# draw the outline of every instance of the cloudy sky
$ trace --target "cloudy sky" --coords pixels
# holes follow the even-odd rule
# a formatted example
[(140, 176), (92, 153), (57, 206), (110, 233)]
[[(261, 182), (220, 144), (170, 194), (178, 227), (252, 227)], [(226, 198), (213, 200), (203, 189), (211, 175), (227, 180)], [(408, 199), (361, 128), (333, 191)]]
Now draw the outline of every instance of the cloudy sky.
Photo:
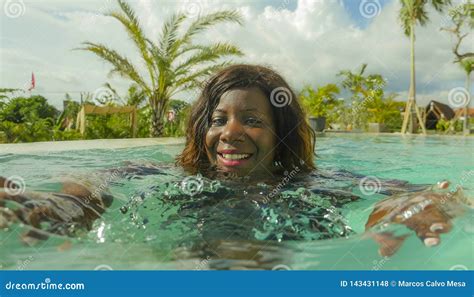
[[(219, 40), (233, 42), (241, 48), (246, 55), (236, 61), (269, 65), (283, 74), (297, 91), (306, 83), (315, 86), (341, 82), (336, 75), (342, 69), (358, 69), (363, 62), (368, 64), (367, 73), (381, 73), (388, 80), (387, 91), (398, 93), (398, 100), (405, 100), (409, 83), (409, 39), (404, 36), (397, 17), (400, 6), (398, 0), (266, 0), (259, 1), (243, 0), (211, 1), (129, 0), (139, 17), (146, 34), (152, 39), (158, 38), (162, 23), (173, 13), (181, 9), (191, 18), (209, 12), (221, 9), (238, 9), (245, 19), (244, 25), (221, 25), (199, 36), (195, 41), (202, 44)], [(106, 82), (110, 83), (123, 94), (130, 83), (118, 77), (107, 77), (111, 67), (90, 53), (72, 50), (85, 40), (107, 44), (141, 66), (140, 59), (118, 21), (100, 14), (117, 8), (116, 0), (0, 0), (0, 88), (26, 88), (30, 82), (31, 72), (35, 73), (37, 86), (33, 93), (40, 94), (48, 98), (52, 104), (60, 108), (66, 92), (78, 101), (80, 92), (94, 92)], [(416, 55), (418, 103), (422, 105), (433, 99), (448, 103), (449, 90), (465, 86), (465, 75), (458, 65), (454, 64), (451, 49), (454, 41), (448, 33), (439, 31), (439, 27), (449, 24), (446, 16), (430, 10), (430, 23), (424, 27), (417, 27)], [(474, 51), (474, 33), (464, 45), (463, 51)], [(181, 100), (193, 101), (193, 94), (181, 94)]]

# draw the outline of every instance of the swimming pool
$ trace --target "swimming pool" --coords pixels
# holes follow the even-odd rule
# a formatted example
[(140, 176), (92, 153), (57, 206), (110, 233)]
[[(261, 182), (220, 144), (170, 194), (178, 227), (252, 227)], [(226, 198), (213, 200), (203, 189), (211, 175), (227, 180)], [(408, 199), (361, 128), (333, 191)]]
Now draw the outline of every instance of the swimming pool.
[[(181, 202), (160, 199), (164, 196), (174, 196), (167, 191), (182, 190), (182, 184), (176, 184), (176, 180), (185, 180), (178, 170), (168, 169), (159, 174), (137, 175), (120, 178), (111, 173), (104, 179), (104, 170), (123, 166), (128, 161), (143, 164), (152, 162), (169, 163), (184, 145), (173, 142), (158, 144), (149, 142), (137, 147), (112, 146), (105, 142), (89, 146), (95, 142), (77, 142), (72, 151), (61, 147), (61, 143), (45, 144), (42, 149), (6, 146), (0, 152), (0, 176), (18, 176), (25, 180), (26, 190), (43, 191), (58, 190), (60, 181), (66, 179), (86, 179), (106, 184), (116, 199), (103, 217), (95, 222), (93, 230), (73, 238), (53, 236), (32, 246), (24, 246), (18, 239), (27, 226), (15, 224), (0, 233), (0, 264), (2, 269), (196, 269), (374, 269), (473, 269), (474, 257), (474, 234), (473, 209), (467, 209), (467, 214), (454, 220), (454, 228), (448, 233), (441, 236), (441, 245), (427, 249), (417, 237), (411, 236), (393, 257), (381, 257), (373, 240), (363, 235), (364, 225), (374, 203), (384, 197), (380, 194), (366, 193), (357, 185), (352, 186), (353, 194), (360, 195), (363, 199), (344, 205), (342, 211), (343, 221), (355, 231), (346, 238), (314, 240), (319, 235), (297, 230), (306, 217), (291, 207), (264, 207), (257, 202), (241, 198), (252, 191), (236, 185), (237, 197), (221, 197), (219, 190), (223, 185), (206, 180), (201, 184), (192, 184), (188, 190), (208, 191), (221, 200), (216, 204), (208, 205), (209, 200), (194, 199), (195, 204), (184, 207)], [(432, 184), (445, 179), (463, 187), (467, 196), (473, 197), (474, 138), (349, 134), (330, 134), (317, 138), (317, 165), (322, 172), (347, 171), (379, 178), (406, 180), (414, 184)], [(321, 180), (325, 188), (347, 188), (347, 180)], [(293, 233), (304, 234), (296, 240), (289, 235)], [(290, 194), (302, 196), (301, 192), (289, 189)], [(400, 232), (406, 232), (405, 227), (400, 227)], [(193, 182), (202, 181), (193, 177)]]

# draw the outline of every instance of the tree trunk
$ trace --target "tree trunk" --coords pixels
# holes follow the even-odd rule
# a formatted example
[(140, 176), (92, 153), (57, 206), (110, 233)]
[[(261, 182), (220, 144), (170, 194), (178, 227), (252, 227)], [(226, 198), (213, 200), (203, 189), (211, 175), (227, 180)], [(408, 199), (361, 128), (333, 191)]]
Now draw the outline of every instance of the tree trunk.
[(158, 94), (154, 94), (153, 100), (151, 100), (150, 105), (152, 109), (152, 114), (150, 132), (150, 137), (162, 137), (164, 132), (164, 121), (165, 109), (167, 106), (168, 98), (161, 96)]
[(416, 23), (412, 22), (410, 33), (410, 40), (411, 44), (410, 49), (410, 62), (411, 66), (410, 73), (410, 83), (409, 100), (412, 100), (412, 109), (411, 107), (409, 111), (410, 113), (409, 130), (410, 134), (415, 132), (416, 123), (415, 119), (416, 119), (414, 112), (414, 109), (417, 108), (416, 103), (416, 91), (415, 68), (415, 41), (414, 30), (415, 24)]
[(408, 96), (408, 100), (405, 111), (405, 115), (402, 127), (402, 133), (405, 133), (408, 125), (408, 130), (410, 134), (416, 132), (417, 126), (416, 124), (418, 120), (420, 126), (421, 126), (423, 134), (427, 134), (424, 125), (424, 124), (419, 113), (418, 108), (416, 104), (416, 90), (415, 67), (415, 35), (414, 31), (416, 23), (416, 19), (411, 22), (410, 33), (410, 87)]
[(471, 71), (467, 72), (466, 87), (468, 99), (466, 104), (464, 108), (464, 116), (463, 133), (464, 135), (468, 135), (470, 134), (469, 115), (469, 110), (471, 99), (470, 79), (470, 75)]
[(150, 130), (150, 137), (160, 137), (163, 135), (163, 131), (164, 125), (163, 120), (161, 116), (161, 112), (157, 108), (152, 110), (152, 116)]

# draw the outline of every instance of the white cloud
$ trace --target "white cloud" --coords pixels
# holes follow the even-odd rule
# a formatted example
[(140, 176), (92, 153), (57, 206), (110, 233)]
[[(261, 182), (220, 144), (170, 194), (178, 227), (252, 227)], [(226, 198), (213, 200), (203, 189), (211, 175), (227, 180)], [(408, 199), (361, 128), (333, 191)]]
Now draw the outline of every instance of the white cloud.
[[(244, 26), (222, 25), (203, 34), (197, 41), (203, 43), (219, 40), (231, 41), (239, 45), (246, 55), (238, 61), (270, 65), (283, 74), (297, 90), (307, 83), (318, 85), (339, 81), (336, 75), (341, 69), (356, 69), (363, 63), (369, 63), (368, 73), (380, 73), (388, 79), (388, 92), (399, 92), (401, 99), (405, 98), (409, 80), (409, 39), (404, 35), (397, 19), (399, 1), (393, 1), (384, 6), (380, 14), (364, 29), (358, 28), (339, 1), (319, 1), (299, 0), (296, 8), (292, 11), (286, 9), (285, 0), (277, 1), (271, 6), (251, 1), (160, 1), (138, 0), (130, 2), (135, 9), (146, 32), (153, 40), (157, 38), (164, 20), (178, 9), (182, 11), (204, 13), (226, 8), (240, 9), (245, 19)], [(130, 83), (119, 78), (107, 78), (110, 66), (89, 53), (71, 50), (86, 40), (104, 43), (118, 50), (137, 64), (141, 63), (137, 54), (119, 23), (97, 13), (107, 11), (116, 5), (113, 1), (24, 1), (26, 10), (23, 16), (14, 19), (1, 16), (0, 59), (0, 87), (21, 87), (28, 81), (32, 70), (36, 72), (39, 88), (56, 106), (60, 106), (65, 93), (69, 92), (78, 99), (80, 91), (92, 92), (108, 80), (122, 93)], [(419, 105), (432, 98), (446, 102), (449, 89), (464, 85), (465, 77), (459, 66), (452, 64), (453, 56), (451, 52), (452, 42), (448, 33), (439, 31), (439, 27), (446, 22), (443, 16), (430, 10), (431, 22), (425, 27), (417, 27), (416, 59), (417, 75), (417, 86)]]

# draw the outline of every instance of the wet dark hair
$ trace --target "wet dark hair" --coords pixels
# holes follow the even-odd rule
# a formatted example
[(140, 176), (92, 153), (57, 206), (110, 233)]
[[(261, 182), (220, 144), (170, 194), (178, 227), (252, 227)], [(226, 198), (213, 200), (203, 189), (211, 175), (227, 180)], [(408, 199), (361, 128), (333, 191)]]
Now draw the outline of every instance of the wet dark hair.
[(263, 66), (239, 64), (230, 66), (216, 73), (205, 85), (198, 99), (194, 104), (189, 118), (186, 134), (186, 142), (184, 150), (176, 158), (177, 164), (194, 175), (199, 172), (204, 174), (211, 167), (206, 153), (205, 144), (206, 133), (210, 127), (212, 114), (219, 103), (221, 96), (228, 90), (256, 88), (260, 89), (269, 100), (274, 117), (277, 146), (274, 162), (278, 164), (277, 174), (281, 174), (286, 170), (291, 170), (298, 167), (300, 173), (309, 172), (315, 169), (314, 161), (315, 133), (308, 124), (305, 114), (295, 94), (283, 77), (271, 69)]

